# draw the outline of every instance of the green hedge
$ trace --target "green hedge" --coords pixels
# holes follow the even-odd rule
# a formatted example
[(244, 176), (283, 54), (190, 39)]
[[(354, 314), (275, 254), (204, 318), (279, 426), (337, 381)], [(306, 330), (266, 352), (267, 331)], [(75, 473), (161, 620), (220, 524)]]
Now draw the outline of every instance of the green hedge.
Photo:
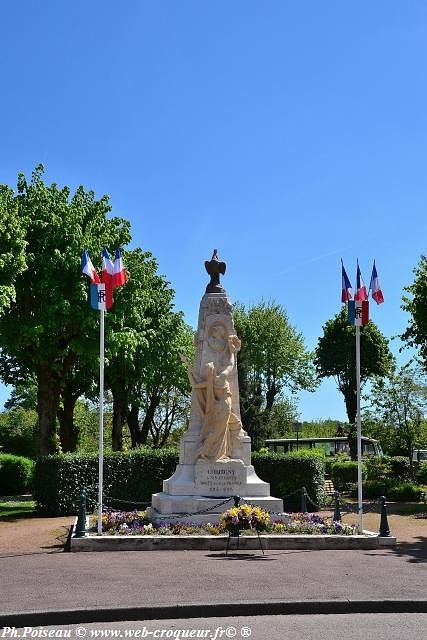
[[(94, 454), (86, 455), (65, 454), (42, 457), (37, 460), (34, 476), (34, 498), (39, 512), (45, 515), (66, 515), (76, 513), (82, 488), (86, 489), (89, 508), (93, 508), (98, 499), (98, 456)], [(152, 493), (161, 491), (163, 479), (170, 477), (175, 470), (179, 455), (176, 450), (161, 449), (152, 451), (138, 450), (130, 452), (105, 455), (103, 472), (104, 482), (104, 503), (115, 508), (130, 508), (130, 502), (150, 502)], [(114, 499), (124, 502), (115, 502)]]
[(418, 468), (416, 474), (416, 480), (422, 484), (427, 485), (427, 461), (423, 461), (425, 462), (421, 462)]
[[(358, 475), (358, 465), (357, 461), (349, 460), (344, 461), (336, 461), (331, 466), (331, 476), (334, 486), (337, 491), (345, 491), (348, 489), (348, 485), (357, 481)], [(364, 463), (362, 465), (362, 478), (366, 479), (366, 467)]]
[[(252, 463), (258, 476), (264, 481), (270, 483), (271, 495), (280, 498), (284, 498), (284, 511), (299, 511), (301, 503), (300, 489), (305, 485), (309, 498), (317, 505), (322, 506), (325, 498), (324, 489), (324, 458), (309, 450), (302, 450), (284, 454), (270, 452), (266, 454), (261, 454), (256, 452), (252, 453)], [(309, 500), (307, 506), (309, 511), (318, 510)]]
[[(388, 501), (397, 502), (420, 502), (423, 492), (423, 487), (409, 482), (401, 482), (399, 483), (392, 479), (384, 479), (382, 480), (368, 480), (363, 483), (363, 497), (367, 499), (376, 499), (382, 496), (386, 497)], [(353, 497), (357, 497), (357, 486), (353, 486), (349, 494)]]
[(20, 456), (16, 456), (12, 454), (0, 454), (0, 496), (21, 494), (31, 489), (33, 474), (34, 462), (27, 458)]
[[(39, 512), (46, 515), (65, 515), (77, 513), (81, 488), (86, 488), (89, 500), (89, 508), (93, 508), (97, 501), (98, 459), (96, 455), (87, 455), (65, 454), (44, 457), (37, 460), (34, 476), (34, 497)], [(115, 508), (131, 508), (131, 502), (151, 502), (151, 494), (162, 490), (162, 481), (172, 476), (178, 462), (178, 452), (174, 450), (141, 450), (106, 455), (104, 461), (104, 503)], [(253, 453), (252, 460), (257, 475), (263, 480), (270, 483), (271, 495), (281, 498), (305, 486), (311, 499), (318, 505), (323, 504), (324, 465), (321, 458), (299, 452), (287, 454), (267, 454)], [(300, 494), (293, 496), (285, 501), (285, 510), (300, 510)], [(122, 500), (124, 502), (113, 502), (110, 498)], [(308, 504), (309, 509), (314, 510), (313, 505)]]

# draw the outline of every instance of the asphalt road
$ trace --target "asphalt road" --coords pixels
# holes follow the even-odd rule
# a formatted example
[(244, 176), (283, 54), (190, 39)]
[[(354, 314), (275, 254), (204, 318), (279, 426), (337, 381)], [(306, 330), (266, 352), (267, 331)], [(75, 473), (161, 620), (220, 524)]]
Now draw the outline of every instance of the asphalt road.
[(48, 637), (49, 632), (58, 637), (66, 637), (75, 640), (111, 639), (170, 638), (204, 638), (212, 640), (242, 639), (261, 640), (344, 640), (401, 640), (405, 637), (409, 640), (424, 640), (426, 636), (427, 622), (427, 614), (349, 614), (345, 615), (292, 615), (233, 617), (202, 618), (154, 621), (125, 621), (120, 623), (79, 625), (48, 627), (31, 627), (0, 630), (0, 638), (20, 639)]

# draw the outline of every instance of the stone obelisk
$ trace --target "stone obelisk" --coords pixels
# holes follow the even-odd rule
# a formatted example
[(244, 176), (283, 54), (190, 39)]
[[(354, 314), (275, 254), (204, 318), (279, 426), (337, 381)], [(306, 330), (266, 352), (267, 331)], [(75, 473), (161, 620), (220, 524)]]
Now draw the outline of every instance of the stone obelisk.
[[(218, 257), (215, 249), (212, 258), (204, 263), (210, 279), (200, 305), (196, 342), (196, 359), (194, 365), (182, 358), (187, 367), (192, 389), (192, 395), (189, 428), (181, 439), (179, 464), (173, 476), (163, 482), (163, 491), (152, 495), (151, 518), (164, 520), (184, 513), (197, 522), (215, 521), (215, 516), (233, 504), (232, 496), (238, 495), (245, 501), (275, 512), (283, 512), (283, 501), (270, 496), (270, 487), (257, 476), (251, 463), (251, 440), (242, 427), (239, 405), (239, 392), (237, 370), (237, 354), (240, 348), (240, 342), (234, 327), (231, 302), (220, 283), (220, 275), (225, 275), (226, 265)], [(229, 504), (224, 502), (226, 498), (230, 499)], [(209, 509), (205, 514), (197, 513)], [(214, 506), (222, 502), (222, 506)]]

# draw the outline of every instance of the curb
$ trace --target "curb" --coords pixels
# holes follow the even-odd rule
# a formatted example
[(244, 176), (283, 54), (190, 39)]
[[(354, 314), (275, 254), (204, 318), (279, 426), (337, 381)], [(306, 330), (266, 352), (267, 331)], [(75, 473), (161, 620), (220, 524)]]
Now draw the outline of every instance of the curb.
[(228, 603), (202, 603), (182, 605), (159, 605), (147, 607), (122, 607), (111, 609), (87, 609), (39, 611), (31, 611), (16, 613), (2, 614), (0, 618), (0, 626), (20, 628), (27, 626), (64, 626), (81, 623), (135, 621), (194, 618), (228, 617), (239, 616), (296, 615), (370, 613), (427, 613), (427, 600), (335, 600), (331, 601), (284, 601)]

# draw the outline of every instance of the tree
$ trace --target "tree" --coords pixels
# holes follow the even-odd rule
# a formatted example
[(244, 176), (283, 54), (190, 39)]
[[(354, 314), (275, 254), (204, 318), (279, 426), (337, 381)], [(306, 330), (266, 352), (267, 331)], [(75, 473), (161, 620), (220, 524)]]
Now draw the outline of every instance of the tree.
[(427, 407), (427, 387), (425, 379), (420, 370), (410, 365), (406, 365), (387, 378), (376, 378), (373, 383), (368, 398), (370, 405), (369, 417), (375, 416), (379, 421), (393, 432), (393, 439), (407, 455), (412, 466), (412, 454), (414, 449), (419, 447), (423, 444), (424, 417)]
[(23, 272), (26, 267), (25, 256), (25, 233), (19, 217), (18, 208), (13, 191), (7, 185), (0, 185), (0, 314), (9, 307), (10, 303), (14, 301), (16, 296), (15, 282), (18, 275)]
[(300, 389), (315, 390), (315, 373), (312, 361), (312, 356), (305, 348), (303, 337), (289, 322), (286, 312), (282, 306), (272, 300), (270, 303), (262, 302), (257, 305), (247, 309), (241, 304), (235, 304), (234, 319), (237, 333), (243, 343), (238, 358), (238, 368), (241, 417), (244, 428), (253, 439), (255, 447), (259, 446), (260, 442), (269, 432), (269, 422), (274, 404), (283, 399), (286, 390), (292, 393)]
[[(179, 359), (179, 352), (188, 353), (188, 344), (193, 342), (180, 314), (173, 311), (174, 292), (164, 278), (157, 273), (157, 263), (150, 253), (137, 249), (124, 254), (126, 267), (129, 273), (129, 279), (125, 286), (116, 291), (116, 302), (109, 316), (106, 343), (106, 382), (113, 395), (113, 450), (123, 449), (123, 427), (127, 420), (130, 431), (132, 447), (145, 444), (150, 433), (160, 444), (163, 440), (161, 432), (172, 428), (179, 406), (179, 394), (188, 393), (189, 385), (184, 369)], [(141, 409), (144, 415), (141, 423), (140, 418)], [(159, 428), (159, 419), (164, 425)], [(163, 412), (159, 411), (163, 401)]]
[[(326, 323), (323, 328), (323, 335), (319, 339), (315, 354), (315, 364), (319, 378), (334, 377), (339, 391), (343, 394), (350, 426), (356, 422), (357, 412), (356, 377), (355, 327), (347, 323), (347, 310), (344, 306), (340, 313)], [(388, 341), (373, 322), (369, 320), (369, 323), (360, 329), (360, 377), (361, 387), (369, 379), (375, 376), (383, 377), (389, 374), (394, 368), (394, 359), (389, 349)]]
[(409, 347), (417, 348), (423, 363), (423, 367), (427, 372), (427, 257), (422, 255), (418, 265), (414, 270), (415, 278), (412, 284), (403, 289), (410, 295), (403, 295), (403, 301), (402, 308), (409, 313), (411, 317), (406, 330), (401, 337)]
[(129, 222), (119, 218), (106, 218), (111, 208), (107, 197), (96, 200), (93, 192), (87, 192), (80, 186), (71, 198), (69, 187), (60, 188), (55, 184), (45, 185), (43, 181), (43, 167), (40, 165), (34, 170), (30, 184), (22, 173), (18, 178), (18, 192), (14, 199), (26, 244), (25, 251), (26, 269), (16, 277), (16, 298), (0, 318), (0, 375), (4, 382), (16, 386), (34, 375), (37, 385), (37, 409), (40, 434), (40, 450), (43, 454), (55, 452), (56, 423), (62, 390), (66, 387), (66, 377), (88, 344), (88, 336), (95, 336), (97, 332), (97, 314), (89, 312), (87, 298), (87, 283), (81, 274), (80, 261), (83, 248), (88, 248), (92, 256), (101, 256), (102, 246), (122, 246), (130, 241)]

